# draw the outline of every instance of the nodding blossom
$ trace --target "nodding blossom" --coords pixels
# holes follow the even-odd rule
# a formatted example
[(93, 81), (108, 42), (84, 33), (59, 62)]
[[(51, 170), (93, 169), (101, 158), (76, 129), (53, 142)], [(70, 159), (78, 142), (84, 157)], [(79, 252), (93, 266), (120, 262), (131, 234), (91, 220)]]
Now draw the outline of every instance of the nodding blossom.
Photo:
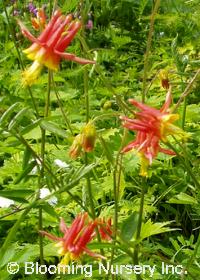
[(68, 60), (76, 62), (80, 64), (95, 64), (95, 62), (90, 60), (78, 57), (74, 54), (64, 52), (74, 38), (77, 33), (81, 27), (81, 21), (77, 19), (73, 19), (73, 16), (70, 14), (66, 16), (62, 15), (61, 11), (57, 9), (49, 22), (41, 33), (37, 38), (31, 34), (21, 21), (18, 20), (18, 23), (21, 29), (23, 35), (29, 39), (33, 43), (30, 47), (24, 50), (24, 52), (30, 60), (34, 61), (32, 65), (28, 69), (23, 72), (23, 85), (32, 85), (37, 79), (44, 65), (51, 70), (57, 71), (59, 67), (60, 62), (62, 58)]
[(85, 212), (78, 215), (69, 227), (66, 225), (63, 219), (61, 219), (60, 224), (60, 230), (64, 237), (58, 237), (44, 231), (40, 231), (41, 234), (48, 237), (50, 239), (57, 242), (56, 246), (60, 249), (58, 252), (62, 257), (60, 264), (67, 264), (71, 261), (80, 259), (83, 254), (86, 254), (94, 258), (98, 258), (102, 259), (106, 258), (101, 255), (93, 252), (87, 248), (87, 245), (93, 240), (96, 235), (95, 227), (96, 229), (98, 222), (97, 220), (89, 220), (88, 213)]
[(131, 130), (136, 132), (136, 136), (135, 140), (131, 142), (125, 147), (122, 150), (123, 153), (127, 152), (133, 149), (137, 151), (141, 159), (141, 169), (140, 174), (143, 176), (147, 176), (147, 170), (148, 166), (152, 164), (153, 159), (157, 157), (158, 153), (160, 152), (171, 155), (175, 155), (175, 153), (169, 149), (165, 149), (160, 146), (160, 142), (167, 142), (168, 135), (179, 136), (183, 137), (187, 135), (178, 127), (173, 124), (179, 117), (179, 115), (170, 113), (169, 107), (172, 99), (171, 94), (171, 90), (169, 90), (166, 96), (165, 102), (159, 110), (146, 105), (133, 99), (131, 99), (128, 101), (140, 111), (135, 113), (135, 118), (129, 118), (125, 116), (121, 117), (121, 119), (123, 122), (123, 126)]

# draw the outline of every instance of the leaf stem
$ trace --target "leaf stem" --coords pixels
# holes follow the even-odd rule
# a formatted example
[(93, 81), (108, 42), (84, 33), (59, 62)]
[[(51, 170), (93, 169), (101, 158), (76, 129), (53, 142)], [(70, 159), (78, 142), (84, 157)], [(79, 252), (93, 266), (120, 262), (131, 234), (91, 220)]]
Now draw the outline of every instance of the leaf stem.
[(147, 40), (147, 44), (146, 51), (144, 57), (144, 62), (143, 79), (142, 96), (142, 101), (144, 104), (145, 100), (145, 96), (146, 88), (147, 79), (148, 67), (149, 57), (151, 46), (153, 34), (154, 28), (155, 17), (158, 10), (160, 4), (160, 0), (156, 0), (153, 10), (152, 15), (151, 13), (150, 27), (148, 36)]
[[(17, 54), (19, 61), (20, 66), (21, 64), (21, 68), (24, 72), (25, 68), (23, 61), (21, 57), (21, 54), (18, 45), (17, 46), (17, 41), (13, 27), (10, 21), (6, 6), (5, 1), (3, 1), (3, 5), (6, 17), (8, 23), (8, 27), (10, 31), (12, 38), (12, 40), (14, 44)], [(39, 118), (39, 113), (33, 94), (31, 89), (28, 85), (27, 88), (27, 89), (32, 101), (33, 106), (36, 114), (37, 118)]]
[(58, 90), (56, 86), (56, 84), (52, 76), (52, 80), (53, 88), (55, 92), (58, 103), (60, 109), (66, 124), (72, 135), (74, 135), (70, 122), (63, 108), (63, 104), (62, 104)]
[[(141, 191), (140, 206), (139, 211), (139, 215), (137, 227), (136, 236), (136, 241), (138, 242), (140, 239), (141, 230), (142, 226), (142, 222), (143, 216), (144, 206), (145, 190), (145, 178), (142, 177)], [(134, 250), (134, 265), (138, 265), (139, 263), (139, 243), (137, 243)], [(140, 280), (141, 278), (141, 276), (139, 275), (137, 275), (137, 279)]]
[(177, 111), (178, 108), (184, 99), (190, 94), (192, 87), (194, 83), (198, 77), (200, 73), (200, 69), (199, 68), (191, 80), (182, 94), (179, 99), (173, 110), (173, 113)]

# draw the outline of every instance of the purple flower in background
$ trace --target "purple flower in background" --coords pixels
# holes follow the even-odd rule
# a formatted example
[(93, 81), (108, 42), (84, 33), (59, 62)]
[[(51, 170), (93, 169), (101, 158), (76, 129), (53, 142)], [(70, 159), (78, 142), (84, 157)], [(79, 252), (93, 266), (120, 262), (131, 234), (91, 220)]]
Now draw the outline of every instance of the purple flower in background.
[(86, 29), (92, 30), (93, 28), (93, 21), (90, 19), (89, 19), (86, 25)]
[(34, 3), (29, 3), (28, 6), (29, 12), (35, 14), (33, 15), (37, 16), (37, 8), (32, 4)]

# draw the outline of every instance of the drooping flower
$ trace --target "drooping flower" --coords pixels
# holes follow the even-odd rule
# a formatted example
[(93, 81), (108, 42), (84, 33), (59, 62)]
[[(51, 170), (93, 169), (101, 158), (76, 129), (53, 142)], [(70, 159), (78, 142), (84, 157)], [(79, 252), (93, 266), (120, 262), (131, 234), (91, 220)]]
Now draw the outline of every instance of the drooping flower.
[(79, 259), (85, 253), (90, 256), (95, 258), (99, 258), (103, 259), (104, 257), (98, 254), (93, 252), (86, 247), (92, 241), (96, 234), (95, 229), (97, 225), (97, 221), (90, 221), (87, 213), (82, 213), (77, 216), (74, 220), (70, 227), (67, 226), (62, 218), (60, 224), (60, 230), (63, 234), (63, 237), (57, 237), (44, 231), (40, 231), (41, 234), (46, 236), (50, 239), (58, 242), (56, 247), (59, 247), (59, 254), (63, 257), (60, 264), (67, 264), (71, 261)]
[(82, 149), (82, 136), (83, 135), (79, 134), (74, 138), (74, 140), (71, 146), (69, 151), (69, 155), (72, 159), (76, 159), (80, 154)]
[(81, 154), (82, 150), (87, 153), (93, 151), (95, 144), (97, 134), (96, 131), (95, 125), (90, 121), (83, 127), (82, 132), (75, 137), (73, 142), (70, 148), (69, 152), (69, 156), (73, 159), (75, 159)]
[(171, 155), (175, 155), (175, 153), (169, 149), (165, 149), (160, 146), (160, 141), (166, 142), (169, 135), (185, 137), (186, 135), (181, 129), (173, 124), (179, 117), (178, 114), (170, 114), (169, 107), (171, 103), (171, 90), (170, 88), (167, 94), (165, 103), (163, 105), (160, 110), (150, 107), (133, 99), (128, 101), (141, 111), (135, 113), (135, 120), (127, 117), (120, 117), (123, 121), (123, 126), (131, 130), (136, 131), (136, 139), (123, 148), (122, 152), (127, 152), (133, 149), (136, 149), (141, 159), (141, 169), (140, 174), (143, 176), (147, 176), (147, 170), (148, 166), (152, 164), (153, 159), (156, 158), (157, 154), (160, 152)]
[(58, 9), (52, 17), (50, 21), (45, 28), (41, 33), (38, 38), (34, 37), (24, 25), (21, 21), (18, 21), (20, 27), (23, 35), (29, 39), (33, 44), (28, 48), (23, 51), (29, 59), (34, 61), (32, 66), (23, 73), (23, 85), (30, 85), (34, 83), (40, 73), (41, 69), (45, 66), (50, 69), (56, 71), (58, 70), (60, 62), (62, 58), (82, 64), (93, 64), (96, 62), (86, 59), (77, 57), (76, 55), (69, 53), (65, 53), (64, 51), (69, 45), (81, 27), (81, 21), (77, 19), (73, 20), (73, 16), (70, 14), (64, 17)]
[(112, 226), (112, 221), (110, 217), (106, 222), (105, 218), (99, 218), (98, 221), (98, 227), (100, 235), (103, 240), (109, 241), (113, 238), (111, 237), (113, 233)]
[(84, 127), (82, 133), (82, 146), (85, 152), (91, 152), (94, 148), (95, 143), (96, 139), (96, 130), (95, 126), (92, 122), (88, 122)]

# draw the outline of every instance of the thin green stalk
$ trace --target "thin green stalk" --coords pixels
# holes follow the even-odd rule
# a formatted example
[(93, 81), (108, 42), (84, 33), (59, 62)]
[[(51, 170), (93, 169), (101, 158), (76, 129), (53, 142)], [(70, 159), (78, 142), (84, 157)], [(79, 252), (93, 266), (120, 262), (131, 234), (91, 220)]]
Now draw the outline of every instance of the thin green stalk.
[(84, 69), (84, 89), (85, 97), (86, 113), (86, 123), (88, 123), (89, 122), (90, 114), (89, 96), (88, 85), (88, 70), (86, 69)]
[[(186, 115), (187, 101), (186, 97), (185, 96), (183, 107), (182, 120), (182, 124), (181, 125), (183, 130), (184, 130), (185, 122)], [(184, 83), (182, 73), (181, 74), (181, 84), (182, 92), (184, 92)]]
[(184, 129), (185, 123), (186, 114), (187, 104), (187, 98), (184, 99), (183, 107), (182, 120), (182, 124), (181, 122), (182, 129)]
[[(88, 72), (86, 68), (85, 67), (84, 74), (84, 93), (85, 97), (86, 115), (86, 123), (88, 123), (89, 122), (90, 114), (89, 94), (88, 89)], [(90, 178), (90, 174), (87, 174), (86, 180), (87, 184), (88, 200), (89, 198), (90, 209), (94, 220), (96, 217), (95, 208), (93, 198), (91, 182)], [(85, 164), (88, 165), (88, 156), (86, 152), (85, 155)]]
[[(144, 178), (142, 178), (141, 193), (140, 203), (139, 214), (138, 222), (137, 226), (136, 237), (136, 241), (138, 241), (139, 243), (140, 238), (141, 231), (142, 225), (143, 214), (144, 206), (145, 189), (145, 182)], [(139, 244), (138, 242), (134, 250), (134, 264), (137, 265), (139, 264)], [(142, 278), (138, 275), (137, 274), (137, 279), (141, 279)]]
[(177, 111), (178, 108), (182, 102), (190, 93), (192, 89), (193, 84), (195, 83), (200, 73), (200, 69), (199, 68), (189, 83), (184, 91), (180, 97), (173, 110), (173, 113)]
[(56, 84), (52, 76), (52, 80), (53, 88), (55, 92), (58, 103), (60, 109), (66, 124), (72, 135), (74, 135), (70, 122), (63, 108), (63, 105), (60, 98), (59, 93), (57, 89)]
[[(3, 5), (6, 17), (8, 24), (9, 30), (11, 34), (14, 45), (16, 50), (20, 65), (21, 65), (21, 68), (24, 72), (25, 68), (21, 57), (21, 54), (18, 47), (17, 43), (16, 43), (17, 41), (12, 25), (10, 22), (10, 21), (7, 11), (5, 3), (5, 1), (3, 1)], [(27, 89), (31, 98), (34, 109), (37, 117), (39, 117), (39, 113), (34, 97), (30, 87), (28, 85)]]
[[(113, 244), (115, 245), (117, 241), (117, 237), (118, 221), (119, 202), (120, 187), (121, 181), (122, 163), (122, 156), (121, 151), (124, 145), (126, 137), (127, 137), (127, 129), (124, 129), (123, 137), (122, 138), (121, 145), (116, 158), (116, 162), (114, 167), (113, 176), (113, 183), (114, 201), (114, 214), (113, 233)], [(114, 259), (115, 252), (115, 248), (113, 247), (111, 255), (111, 263), (113, 263)]]
[[(46, 99), (45, 104), (44, 114), (44, 118), (48, 117), (49, 113), (50, 101), (51, 83), (51, 79), (52, 75), (51, 70), (48, 70), (48, 83)], [(45, 153), (46, 135), (46, 130), (41, 127), (41, 157), (43, 164), (45, 161)], [(39, 239), (40, 255), (40, 263), (43, 264), (44, 262), (43, 243), (43, 236), (41, 235), (39, 235)], [(38, 195), (40, 195), (40, 190), (43, 186), (44, 172), (44, 165), (42, 164), (40, 173), (39, 182), (39, 188)], [(43, 225), (42, 220), (43, 222), (42, 211), (42, 207), (39, 207), (38, 228), (39, 231), (43, 230)]]
[(151, 15), (150, 27), (147, 41), (147, 45), (145, 54), (144, 59), (143, 81), (142, 96), (142, 101), (144, 104), (145, 100), (145, 96), (146, 88), (147, 79), (148, 67), (149, 57), (151, 46), (153, 34), (154, 28), (155, 17), (157, 12), (160, 5), (160, 0), (156, 0), (153, 10), (152, 14)]
[[(86, 67), (84, 70), (84, 93), (85, 97), (86, 115), (86, 123), (88, 123), (90, 119), (90, 106), (89, 99), (88, 82), (89, 84), (88, 77), (88, 71)], [(92, 186), (90, 177), (90, 173), (89, 172), (86, 176), (86, 179), (88, 196), (90, 207), (89, 207), (92, 214), (92, 217), (95, 221), (96, 216), (95, 207), (93, 199)], [(96, 230), (97, 238), (98, 242), (101, 242), (101, 238), (97, 227)], [(88, 156), (86, 152), (85, 155), (85, 163), (87, 166), (89, 162), (88, 160)], [(104, 253), (103, 249), (100, 249), (101, 254), (104, 255)], [(84, 35), (84, 30), (83, 33)]]
[(198, 252), (198, 250), (200, 246), (200, 234), (199, 234), (196, 245), (195, 244), (195, 248), (194, 251), (187, 264), (186, 269), (187, 271), (188, 269), (193, 263), (194, 259), (195, 259)]

